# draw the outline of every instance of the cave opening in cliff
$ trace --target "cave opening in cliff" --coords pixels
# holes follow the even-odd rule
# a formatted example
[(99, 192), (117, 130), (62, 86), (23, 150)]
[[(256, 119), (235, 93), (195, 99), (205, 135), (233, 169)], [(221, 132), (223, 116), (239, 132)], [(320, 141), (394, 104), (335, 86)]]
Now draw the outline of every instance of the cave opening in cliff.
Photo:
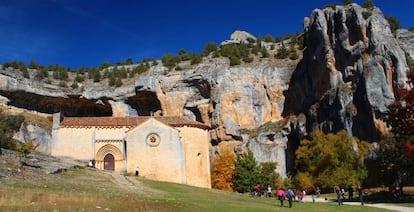
[(150, 116), (154, 114), (154, 113), (158, 111), (162, 111), (161, 104), (158, 98), (157, 97), (155, 92), (147, 91), (136, 91), (136, 95), (128, 98), (126, 101), (126, 104), (130, 105), (132, 108), (136, 110), (139, 116)]
[(202, 119), (200, 110), (196, 107), (185, 107), (185, 109), (186, 109), (190, 111), (191, 111), (192, 115), (193, 113), (196, 119), (196, 121), (204, 123)]
[(296, 174), (295, 166), (295, 162), (296, 156), (295, 158), (295, 153), (298, 148), (300, 144), (300, 139), (299, 135), (295, 132), (291, 132), (288, 136), (288, 139), (286, 153), (286, 170), (289, 175), (293, 175)]
[(83, 98), (78, 95), (74, 95), (66, 97), (56, 97), (40, 95), (38, 94), (20, 91), (10, 92), (4, 92), (3, 90), (0, 94), (8, 98), (9, 100), (8, 105), (9, 105), (28, 110), (43, 113), (51, 114), (59, 112), (64, 116), (71, 117), (81, 117), (104, 116), (112, 116), (112, 107), (108, 102), (108, 98), (93, 99), (89, 99)]

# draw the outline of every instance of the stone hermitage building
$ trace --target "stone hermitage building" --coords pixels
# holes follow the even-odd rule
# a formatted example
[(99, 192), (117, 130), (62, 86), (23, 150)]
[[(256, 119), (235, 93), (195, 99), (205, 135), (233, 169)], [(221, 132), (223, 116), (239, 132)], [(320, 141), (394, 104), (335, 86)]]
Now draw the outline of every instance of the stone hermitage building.
[(199, 187), (211, 188), (209, 150), (209, 127), (199, 122), (183, 117), (66, 117), (61, 120), (60, 114), (56, 113), (53, 117), (53, 126), (51, 152), (52, 156), (64, 156), (87, 161), (92, 159), (96, 161), (95, 167), (100, 170), (110, 170), (120, 172), (135, 173), (135, 167), (139, 167), (139, 176), (155, 180), (186, 184)]

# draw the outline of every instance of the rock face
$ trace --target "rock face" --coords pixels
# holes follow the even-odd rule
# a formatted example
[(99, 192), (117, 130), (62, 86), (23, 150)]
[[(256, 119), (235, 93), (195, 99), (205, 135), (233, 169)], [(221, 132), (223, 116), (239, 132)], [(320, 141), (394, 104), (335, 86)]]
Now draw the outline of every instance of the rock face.
[[(256, 58), (254, 62), (230, 67), (228, 59), (207, 57), (199, 65), (179, 64), (183, 71), (170, 71), (160, 64), (152, 66), (150, 70), (134, 79), (125, 79), (122, 86), (117, 88), (109, 87), (106, 79), (98, 83), (87, 80), (74, 89), (67, 87), (59, 87), (57, 83), (47, 84), (34, 81), (34, 70), (29, 70), (30, 79), (23, 78), (18, 71), (10, 69), (0, 71), (0, 89), (1, 101), (11, 106), (49, 114), (60, 112), (65, 116), (186, 116), (211, 126), (210, 134), (213, 152), (219, 152), (218, 146), (223, 143), (231, 143), (235, 151), (252, 150), (257, 160), (261, 162), (268, 161), (278, 162), (278, 171), (283, 176), (293, 168), (294, 153), (302, 136), (316, 128), (328, 133), (344, 129), (350, 134), (371, 141), (378, 139), (384, 126), (381, 120), (381, 114), (394, 99), (395, 88), (408, 88), (406, 73), (408, 69), (403, 51), (394, 37), (386, 20), (379, 9), (367, 10), (353, 3), (349, 6), (337, 6), (335, 10), (329, 8), (314, 10), (311, 17), (305, 19), (305, 47), (301, 61), (279, 60), (272, 58)], [(412, 52), (412, 32), (399, 32), (399, 42)], [(43, 132), (33, 129), (23, 130), (17, 137), (35, 137)], [(242, 32), (238, 32), (232, 35), (232, 40), (243, 40), (252, 35)], [(75, 75), (70, 75), (70, 82), (73, 82)], [(42, 139), (47, 140), (47, 136), (39, 135)]]
[[(408, 69), (404, 53), (391, 32), (389, 25), (380, 10), (376, 8), (371, 11), (354, 4), (350, 6), (337, 6), (335, 10), (328, 8), (323, 10), (317, 9), (313, 11), (311, 18), (305, 21), (305, 49), (303, 53), (303, 59), (298, 65), (292, 76), (290, 85), (287, 92), (283, 115), (304, 113), (307, 118), (307, 132), (318, 129), (328, 132), (335, 132), (344, 128), (350, 134), (369, 141), (377, 140), (380, 136), (381, 122), (377, 120), (382, 112), (387, 111), (387, 106), (394, 101), (394, 91), (398, 88), (408, 88), (406, 73)], [(369, 12), (373, 14), (368, 17), (364, 18)]]
[(414, 32), (409, 31), (404, 29), (400, 29), (396, 31), (396, 36), (399, 43), (403, 50), (407, 53), (413, 58), (414, 58)]

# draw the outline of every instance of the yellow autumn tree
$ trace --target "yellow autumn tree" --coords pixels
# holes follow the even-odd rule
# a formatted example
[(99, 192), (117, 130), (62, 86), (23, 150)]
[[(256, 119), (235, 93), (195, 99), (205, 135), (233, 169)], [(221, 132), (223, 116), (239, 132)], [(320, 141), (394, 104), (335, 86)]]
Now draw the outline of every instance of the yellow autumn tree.
[(218, 189), (228, 191), (234, 191), (234, 177), (235, 163), (234, 165), (235, 159), (235, 154), (228, 150), (226, 150), (221, 153), (219, 157), (215, 159), (212, 163), (211, 177), (212, 187)]

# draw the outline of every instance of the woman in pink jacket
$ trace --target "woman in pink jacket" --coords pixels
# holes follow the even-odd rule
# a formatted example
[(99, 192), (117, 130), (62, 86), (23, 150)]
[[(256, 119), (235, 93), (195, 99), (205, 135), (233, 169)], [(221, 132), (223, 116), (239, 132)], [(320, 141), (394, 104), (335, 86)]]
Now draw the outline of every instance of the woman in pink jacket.
[(285, 198), (285, 190), (284, 192), (283, 188), (279, 188), (277, 192), (278, 199), (280, 200), (281, 206), (282, 208), (283, 206), (283, 202)]

